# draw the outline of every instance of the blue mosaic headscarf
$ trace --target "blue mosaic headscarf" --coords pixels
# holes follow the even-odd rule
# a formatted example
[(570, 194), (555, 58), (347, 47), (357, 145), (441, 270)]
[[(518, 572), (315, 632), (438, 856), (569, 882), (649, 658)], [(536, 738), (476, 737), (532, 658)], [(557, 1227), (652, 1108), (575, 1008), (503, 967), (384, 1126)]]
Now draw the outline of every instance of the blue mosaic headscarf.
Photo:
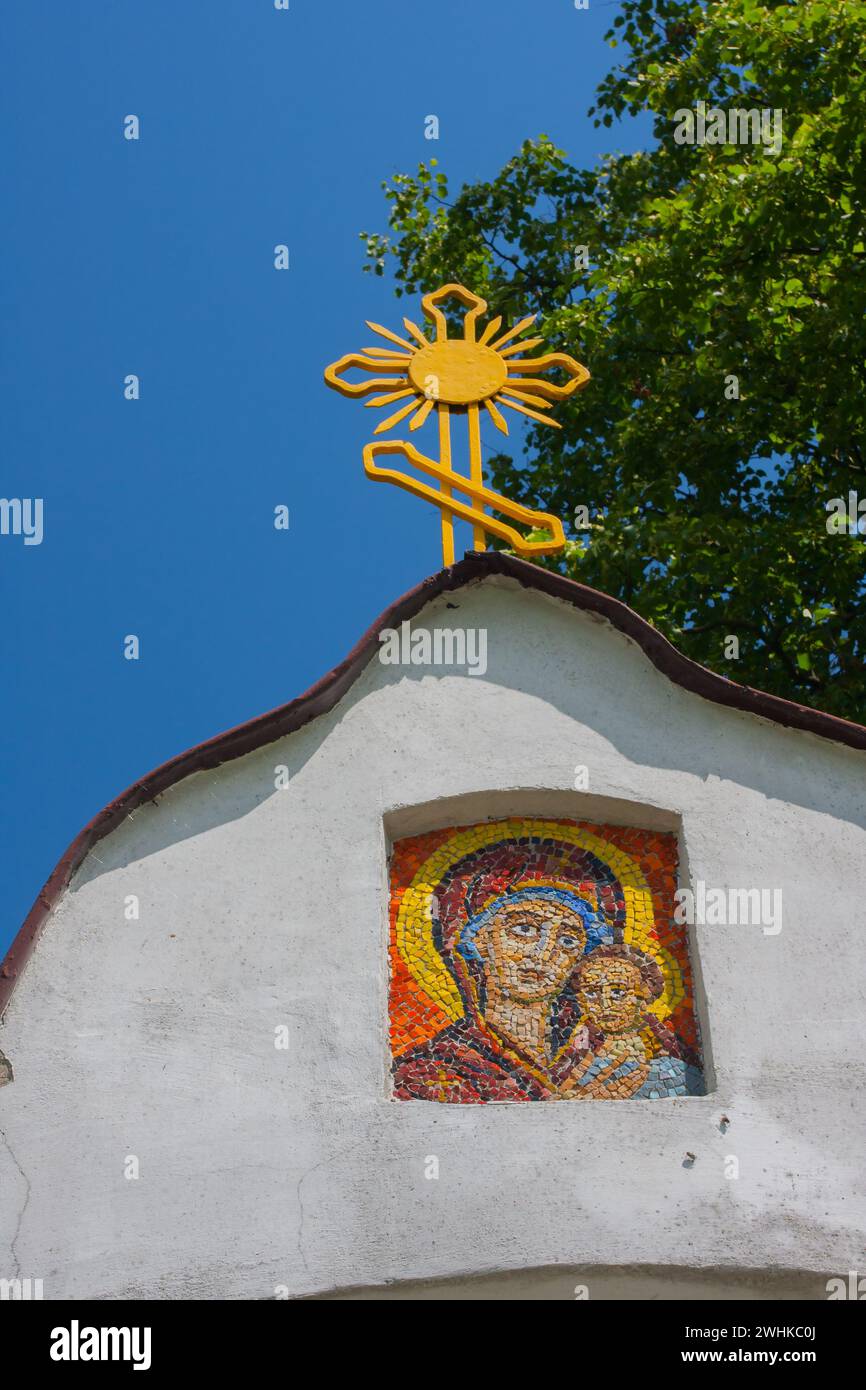
[(489, 905), (480, 913), (468, 920), (461, 933), (456, 949), (466, 960), (481, 961), (481, 957), (474, 943), (474, 938), (478, 931), (489, 922), (504, 905), (529, 900), (541, 899), (556, 902), (568, 908), (581, 918), (586, 932), (585, 954), (601, 944), (612, 944), (614, 939), (612, 926), (608, 920), (582, 898), (566, 890), (544, 885), (537, 887), (528, 887), (502, 895)]

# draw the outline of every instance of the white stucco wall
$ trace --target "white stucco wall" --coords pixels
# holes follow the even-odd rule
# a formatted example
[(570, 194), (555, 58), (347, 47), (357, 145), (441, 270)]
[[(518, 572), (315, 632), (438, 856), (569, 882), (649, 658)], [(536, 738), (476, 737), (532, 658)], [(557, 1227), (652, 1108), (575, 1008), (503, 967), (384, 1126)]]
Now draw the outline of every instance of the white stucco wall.
[[(43, 1278), (46, 1297), (270, 1297), (282, 1285), (294, 1296), (341, 1287), (548, 1266), (634, 1266), (841, 1273), (864, 1268), (863, 867), (866, 857), (866, 755), (708, 702), (668, 682), (633, 643), (606, 624), (506, 580), (487, 579), (429, 605), (412, 625), (486, 627), (489, 668), (484, 678), (381, 666), (375, 659), (333, 712), (262, 750), (179, 784), (97, 844), (47, 925), (0, 1029), (16, 1080), (0, 1090), (0, 1276)], [(682, 873), (716, 887), (782, 887), (784, 928), (773, 937), (754, 926), (696, 927), (695, 949), (712, 1094), (672, 1101), (462, 1107), (388, 1101), (386, 1010), (387, 836), (515, 811), (681, 828)], [(575, 764), (589, 767), (591, 795), (572, 791)], [(289, 788), (274, 790), (274, 765), (291, 769)], [(289, 1051), (274, 1049), (274, 1028), (289, 1026)], [(140, 920), (125, 921), (124, 900), (139, 896)], [(425, 1158), (437, 1155), (440, 1179), (425, 1180)], [(123, 1177), (128, 1154), (140, 1161), (138, 1181)], [(739, 1179), (724, 1178), (726, 1156), (739, 1158)]]

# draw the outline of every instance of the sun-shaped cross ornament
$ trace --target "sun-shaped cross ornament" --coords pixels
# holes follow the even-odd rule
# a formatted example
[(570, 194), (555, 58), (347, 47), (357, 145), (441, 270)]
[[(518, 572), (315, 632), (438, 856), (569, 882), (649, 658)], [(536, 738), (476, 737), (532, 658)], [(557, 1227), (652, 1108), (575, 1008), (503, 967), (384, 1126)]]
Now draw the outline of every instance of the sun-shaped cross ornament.
[[(363, 450), (365, 472), (372, 479), (392, 482), (441, 508), (443, 565), (454, 563), (454, 517), (473, 523), (475, 549), (485, 549), (487, 533), (503, 538), (520, 555), (552, 553), (566, 545), (562, 522), (554, 516), (521, 505), (483, 486), (480, 427), (482, 408), (497, 429), (508, 435), (508, 424), (502, 409), (510, 409), (543, 424), (560, 428), (545, 412), (583, 387), (590, 378), (588, 370), (567, 354), (553, 353), (533, 358), (522, 355), (542, 342), (540, 337), (518, 340), (535, 319), (533, 314), (503, 332), (501, 316), (492, 318), (479, 334), (478, 321), (487, 312), (487, 301), (454, 282), (422, 298), (422, 307), (434, 330), (429, 337), (407, 317), (403, 319), (406, 337), (370, 321), (367, 326), (393, 346), (366, 346), (361, 352), (347, 354), (325, 369), (325, 382), (347, 397), (372, 396), (365, 404), (372, 408), (398, 407), (376, 426), (373, 434), (382, 434), (409, 417), (409, 432), (417, 431), (435, 409), (438, 417), (440, 459), (432, 460), (406, 441), (371, 442)], [(468, 426), (470, 473), (468, 478), (452, 468), (451, 417), (465, 414)], [(440, 305), (452, 298), (465, 308), (462, 337), (449, 337), (447, 320)], [(399, 455), (417, 470), (435, 479), (438, 487), (378, 463), (379, 457)], [(488, 513), (486, 507), (530, 528), (549, 531), (549, 538), (531, 540), (499, 518)], [(543, 373), (559, 368), (567, 375), (563, 385), (541, 379)], [(354, 369), (373, 374), (370, 379), (350, 382), (343, 375)], [(455, 492), (471, 499), (468, 503), (457, 499)]]

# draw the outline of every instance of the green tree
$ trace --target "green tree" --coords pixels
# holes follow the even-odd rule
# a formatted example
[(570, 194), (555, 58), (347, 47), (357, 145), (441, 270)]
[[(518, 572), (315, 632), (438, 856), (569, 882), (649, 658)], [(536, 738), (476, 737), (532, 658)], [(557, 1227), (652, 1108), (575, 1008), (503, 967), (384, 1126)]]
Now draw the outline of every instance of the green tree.
[[(692, 658), (736, 680), (861, 721), (866, 717), (866, 538), (828, 532), (828, 504), (855, 491), (866, 502), (866, 63), (866, 2), (855, 0), (625, 0), (607, 40), (625, 56), (602, 84), (590, 114), (598, 125), (647, 110), (654, 115), (654, 147), (638, 154), (610, 156), (593, 169), (576, 169), (545, 135), (527, 142), (492, 181), (466, 185), (453, 196), (435, 160), (385, 184), (391, 232), (363, 235), (375, 274), (393, 266), (400, 295), (458, 279), (489, 299), (491, 311), (517, 318), (534, 309), (548, 342), (589, 365), (593, 380), (558, 413), (562, 432), (533, 427), (524, 459), (497, 454), (486, 465), (493, 485), (518, 499), (573, 519), (577, 506), (589, 508), (589, 527), (572, 530), (566, 555), (543, 562), (625, 600)], [(712, 108), (781, 112), (782, 145), (677, 143), (678, 110)], [(728, 634), (739, 638), (739, 661), (725, 659)]]

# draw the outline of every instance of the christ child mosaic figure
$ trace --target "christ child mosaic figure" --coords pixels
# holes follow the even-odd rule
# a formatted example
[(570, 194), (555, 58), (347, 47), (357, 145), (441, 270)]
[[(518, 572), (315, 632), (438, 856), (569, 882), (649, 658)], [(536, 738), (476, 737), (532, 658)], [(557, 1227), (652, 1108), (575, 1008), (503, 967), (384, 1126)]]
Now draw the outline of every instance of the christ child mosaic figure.
[(673, 894), (675, 861), (674, 837), (560, 821), (527, 820), (468, 827), (398, 842), (392, 864), (391, 1025), (394, 1099), (459, 1103), (649, 1098), (703, 1092), (685, 939), (663, 907), (664, 894)]
[(573, 978), (591, 1046), (568, 1080), (567, 1090), (575, 1098), (638, 1098), (655, 1099), (667, 1096), (703, 1093), (702, 1075), (693, 1051), (647, 1011), (647, 1006), (662, 995), (665, 982), (656, 962), (644, 952), (623, 945), (602, 947), (580, 959)]

